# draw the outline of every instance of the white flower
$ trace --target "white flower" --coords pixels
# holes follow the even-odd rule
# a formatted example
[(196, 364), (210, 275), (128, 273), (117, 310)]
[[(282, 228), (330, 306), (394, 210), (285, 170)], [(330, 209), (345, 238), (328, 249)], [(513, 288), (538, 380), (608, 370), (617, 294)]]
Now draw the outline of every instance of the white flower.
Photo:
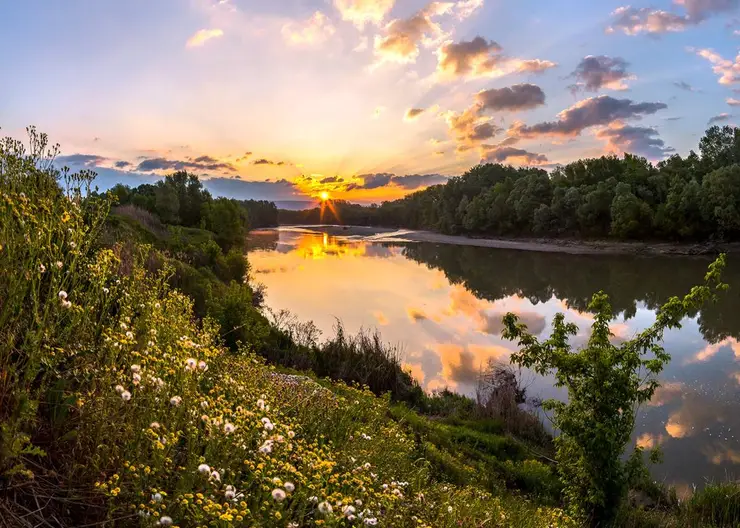
[(349, 522), (353, 522), (355, 519), (356, 518), (355, 515), (351, 514), (346, 517)]
[(150, 428), (154, 430), (158, 430), (160, 428), (160, 424), (157, 422), (153, 422), (150, 424)]
[(76, 243), (74, 241), (70, 241), (70, 243), (69, 244), (72, 249), (75, 249), (76, 247)]
[(129, 401), (131, 398), (131, 394), (129, 391), (125, 391), (125, 389), (121, 394), (121, 398), (125, 401)]
[(278, 502), (282, 502), (286, 497), (286, 492), (279, 488), (275, 488), (271, 493), (273, 499)]
[(284, 487), (287, 492), (292, 493), (295, 489), (295, 485), (291, 482), (285, 482), (284, 485)]
[(259, 452), (264, 454), (268, 454), (272, 452), (272, 440), (268, 440), (259, 448)]
[(39, 265), (39, 269), (41, 273), (44, 273), (46, 270), (46, 268), (43, 263), (40, 263)]
[(226, 434), (230, 434), (230, 433), (234, 432), (235, 428), (236, 427), (232, 424), (228, 422), (227, 421), (224, 425), (224, 430)]
[(211, 472), (211, 477), (213, 480), (220, 481), (220, 474), (219, 472), (214, 470), (214, 471)]
[(292, 439), (295, 437), (295, 432), (291, 430), (287, 432), (289, 438)]
[(362, 500), (359, 499), (355, 500), (355, 502), (356, 506), (361, 507), (362, 505)]
[(140, 383), (141, 379), (141, 378), (140, 374), (136, 373), (134, 373), (132, 377), (133, 379), (133, 383), (134, 385), (138, 385)]
[(209, 405), (207, 401), (202, 401), (200, 404), (200, 405), (203, 410), (208, 409)]
[(63, 263), (61, 261), (57, 261), (56, 260), (55, 265), (58, 269), (61, 269), (63, 267)]
[(452, 506), (448, 506), (448, 513), (452, 513), (453, 512), (453, 508)]
[(236, 494), (235, 490), (234, 490), (233, 486), (229, 485), (228, 485), (225, 490), (224, 495), (227, 500), (231, 500), (235, 498)]
[(211, 471), (210, 466), (206, 465), (208, 464), (203, 463), (198, 466), (198, 472), (205, 476), (206, 476), (210, 475)]
[(66, 309), (70, 309), (72, 307), (72, 303), (71, 302), (66, 300), (62, 300), (61, 302), (61, 306)]
[(308, 498), (309, 502), (314, 503), (314, 504), (318, 502), (318, 497), (314, 496), (312, 496)]
[(163, 498), (161, 494), (160, 493), (156, 493), (152, 495), (152, 500), (153, 500), (158, 503), (162, 501)]
[(105, 294), (109, 293), (109, 290), (106, 286), (105, 288), (104, 286), (103, 291)]
[(130, 366), (130, 368), (131, 372), (135, 373), (139, 373), (141, 369), (140, 365), (136, 364), (134, 364)]
[(174, 523), (173, 522), (172, 518), (168, 516), (162, 516), (159, 521), (159, 524), (163, 526), (170, 526)]
[(133, 339), (134, 337), (133, 333), (131, 331), (127, 331), (125, 335), (128, 339)]
[(204, 413), (201, 417), (201, 421), (206, 422), (210, 421), (209, 420), (209, 416), (205, 414)]
[(197, 366), (199, 370), (204, 371), (208, 370), (208, 367), (205, 361), (202, 360), (198, 362)]
[(257, 400), (257, 406), (260, 410), (264, 410), (265, 406), (265, 401), (261, 398)]
[(353, 505), (345, 505), (343, 509), (343, 515), (346, 517), (352, 516), (355, 512), (356, 511)]
[(115, 388), (115, 390), (119, 395), (123, 393), (125, 389), (124, 388), (122, 385), (116, 385)]
[(156, 304), (154, 305), (156, 309), (159, 309), (161, 306), (159, 302), (156, 302), (158, 303), (154, 303)]
[(170, 400), (170, 404), (174, 406), (179, 406), (182, 400), (182, 398), (178, 396), (173, 396)]
[(377, 520), (376, 518), (371, 518), (369, 517), (364, 519), (364, 524), (367, 526), (376, 526), (378, 521)]
[(331, 513), (333, 509), (331, 505), (327, 501), (323, 501), (325, 502), (321, 502), (318, 506), (318, 510), (323, 514), (326, 514)]
[(195, 369), (197, 363), (196, 359), (192, 358), (188, 358), (186, 361), (186, 370), (191, 370)]

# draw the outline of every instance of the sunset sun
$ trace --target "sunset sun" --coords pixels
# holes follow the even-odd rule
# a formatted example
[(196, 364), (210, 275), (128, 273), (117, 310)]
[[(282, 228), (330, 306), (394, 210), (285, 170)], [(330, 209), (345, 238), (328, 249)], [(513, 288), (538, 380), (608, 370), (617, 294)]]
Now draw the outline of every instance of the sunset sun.
[(319, 196), (322, 201), (326, 201), (329, 200), (330, 196), (328, 192), (326, 191), (322, 191)]

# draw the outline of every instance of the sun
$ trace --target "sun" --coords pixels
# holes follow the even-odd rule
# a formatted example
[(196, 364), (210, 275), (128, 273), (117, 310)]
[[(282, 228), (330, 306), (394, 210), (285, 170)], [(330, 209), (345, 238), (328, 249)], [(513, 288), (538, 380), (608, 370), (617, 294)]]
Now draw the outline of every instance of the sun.
[(328, 192), (326, 191), (322, 191), (319, 196), (322, 201), (326, 201), (329, 200), (330, 196)]

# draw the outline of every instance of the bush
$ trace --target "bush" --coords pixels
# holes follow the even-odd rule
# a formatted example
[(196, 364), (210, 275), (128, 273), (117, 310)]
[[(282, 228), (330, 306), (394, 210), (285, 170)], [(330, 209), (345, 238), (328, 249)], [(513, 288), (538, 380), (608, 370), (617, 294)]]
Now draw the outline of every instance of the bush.
[(736, 527), (740, 522), (740, 489), (736, 483), (725, 483), (721, 484), (709, 484), (694, 494), (687, 502), (685, 506), (686, 516), (691, 523), (705, 523), (720, 528)]

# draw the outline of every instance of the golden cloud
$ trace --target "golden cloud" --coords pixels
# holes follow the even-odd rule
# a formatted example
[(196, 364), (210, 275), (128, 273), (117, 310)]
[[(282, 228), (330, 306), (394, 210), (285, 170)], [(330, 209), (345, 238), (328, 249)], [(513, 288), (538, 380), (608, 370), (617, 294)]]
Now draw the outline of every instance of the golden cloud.
[(211, 39), (217, 38), (223, 36), (224, 32), (220, 29), (215, 28), (213, 29), (202, 29), (196, 32), (186, 43), (186, 47), (189, 48), (197, 47), (201, 46)]

